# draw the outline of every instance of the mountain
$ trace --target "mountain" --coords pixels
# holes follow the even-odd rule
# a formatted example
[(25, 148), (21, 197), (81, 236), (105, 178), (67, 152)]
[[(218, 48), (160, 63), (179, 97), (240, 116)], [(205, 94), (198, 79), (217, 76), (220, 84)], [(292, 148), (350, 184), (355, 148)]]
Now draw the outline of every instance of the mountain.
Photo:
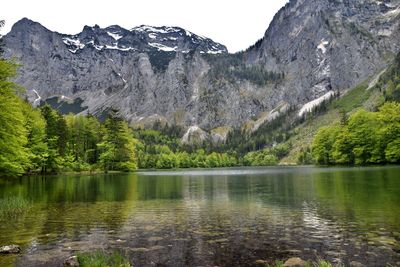
[(400, 34), (399, 27), (400, 1), (396, 0), (389, 1), (359, 0), (350, 1), (342, 0), (292, 0), (276, 15), (265, 35), (249, 52), (248, 60), (249, 64), (260, 63), (268, 69), (283, 71), (287, 74), (286, 86), (291, 89), (286, 97), (300, 103), (311, 101), (332, 91), (343, 91), (360, 83), (370, 76), (385, 68), (396, 52), (400, 50)]
[(67, 35), (49, 31), (38, 23), (25, 19), (18, 21), (4, 38), (6, 57), (15, 57), (22, 65), (17, 82), (27, 88), (28, 99), (36, 104), (45, 99), (50, 99), (57, 105), (65, 107), (73, 106), (75, 111), (103, 116), (112, 108), (118, 108), (121, 114), (133, 124), (148, 125), (158, 120), (188, 127), (184, 141), (190, 140), (190, 135), (207, 136), (203, 129), (217, 139), (224, 139), (230, 127), (243, 127), (254, 132), (262, 125), (275, 119), (281, 114), (294, 109), (298, 110), (297, 116), (302, 116), (320, 103), (336, 94), (343, 94), (357, 84), (382, 72), (400, 50), (400, 1), (349, 0), (292, 0), (277, 13), (262, 39), (245, 51), (230, 55), (224, 46), (180, 28), (141, 26), (128, 30), (115, 25), (105, 28), (85, 26), (81, 34)]

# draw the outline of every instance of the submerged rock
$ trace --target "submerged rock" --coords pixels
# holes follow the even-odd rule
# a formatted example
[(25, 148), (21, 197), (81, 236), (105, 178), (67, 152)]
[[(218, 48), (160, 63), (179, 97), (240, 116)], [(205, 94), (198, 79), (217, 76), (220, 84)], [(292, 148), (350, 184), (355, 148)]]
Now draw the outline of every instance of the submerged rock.
[(365, 267), (365, 265), (359, 262), (355, 261), (351, 261), (350, 263), (350, 267)]
[(4, 246), (0, 247), (0, 254), (15, 254), (20, 253), (21, 249), (20, 246), (16, 245), (7, 245), (9, 246)]
[(260, 260), (256, 260), (255, 262), (255, 266), (260, 267), (262, 267), (267, 266), (267, 262), (264, 260), (258, 259)]
[(306, 265), (306, 261), (302, 260), (303, 259), (296, 257), (294, 257), (289, 259), (284, 263), (284, 265), (282, 266), (287, 267), (302, 267)]
[(80, 266), (78, 260), (77, 256), (72, 256), (65, 260), (65, 261), (63, 265), (63, 267), (78, 267)]

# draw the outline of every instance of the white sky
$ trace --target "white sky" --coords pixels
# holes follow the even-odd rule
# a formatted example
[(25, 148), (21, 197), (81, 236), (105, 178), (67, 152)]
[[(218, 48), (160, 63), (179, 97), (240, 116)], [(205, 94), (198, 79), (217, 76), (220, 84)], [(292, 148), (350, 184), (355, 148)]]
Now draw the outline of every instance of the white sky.
[(1, 2), (0, 19), (7, 21), (5, 27), (1, 30), (1, 34), (6, 34), (15, 22), (25, 17), (38, 22), (50, 30), (68, 34), (75, 34), (80, 32), (85, 24), (91, 26), (97, 24), (102, 28), (116, 24), (128, 29), (144, 24), (154, 26), (178, 26), (193, 32), (210, 38), (227, 46), (229, 52), (236, 52), (247, 48), (263, 36), (274, 15), (289, 0), (203, 0), (199, 1), (181, 0), (116, 0), (112, 1), (96, 0), (9, 0)]

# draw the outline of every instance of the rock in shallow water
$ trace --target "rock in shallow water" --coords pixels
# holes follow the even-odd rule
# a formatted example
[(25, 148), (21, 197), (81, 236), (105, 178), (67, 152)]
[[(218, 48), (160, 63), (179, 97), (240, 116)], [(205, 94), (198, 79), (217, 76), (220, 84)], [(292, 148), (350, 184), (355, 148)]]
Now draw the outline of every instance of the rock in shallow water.
[(78, 260), (77, 256), (72, 256), (65, 260), (65, 261), (63, 265), (63, 267), (78, 267), (80, 266)]
[(292, 258), (291, 258), (286, 261), (283, 266), (286, 267), (302, 267), (306, 265), (306, 261), (305, 261), (300, 258), (296, 257)]
[(361, 263), (356, 261), (352, 261), (351, 263), (350, 261), (350, 267), (365, 267), (365, 265)]
[(4, 246), (0, 247), (0, 254), (15, 254), (20, 253), (21, 249), (20, 246), (16, 245), (7, 245), (9, 246)]
[(255, 266), (259, 267), (263, 267), (267, 266), (267, 262), (264, 260), (258, 259), (260, 260), (256, 260), (254, 264), (255, 264)]

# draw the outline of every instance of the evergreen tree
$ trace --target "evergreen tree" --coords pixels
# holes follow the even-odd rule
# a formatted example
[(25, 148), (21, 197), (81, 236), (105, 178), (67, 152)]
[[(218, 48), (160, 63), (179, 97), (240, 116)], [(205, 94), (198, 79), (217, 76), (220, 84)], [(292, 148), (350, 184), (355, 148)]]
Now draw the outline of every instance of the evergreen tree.
[(29, 168), (30, 171), (44, 171), (49, 154), (48, 153), (48, 148), (46, 140), (46, 133), (45, 131), (46, 127), (46, 123), (42, 116), (40, 111), (33, 108), (29, 103), (25, 102), (22, 105), (23, 114), (25, 118), (25, 129), (26, 127), (28, 141), (26, 146), (28, 150), (30, 163)]
[(110, 114), (109, 118), (105, 121), (104, 128), (104, 137), (102, 142), (98, 145), (101, 151), (99, 159), (105, 171), (112, 170), (118, 170), (129, 171), (137, 168), (137, 160), (135, 151), (137, 140), (134, 139), (132, 131), (126, 122), (116, 115), (115, 111)]

